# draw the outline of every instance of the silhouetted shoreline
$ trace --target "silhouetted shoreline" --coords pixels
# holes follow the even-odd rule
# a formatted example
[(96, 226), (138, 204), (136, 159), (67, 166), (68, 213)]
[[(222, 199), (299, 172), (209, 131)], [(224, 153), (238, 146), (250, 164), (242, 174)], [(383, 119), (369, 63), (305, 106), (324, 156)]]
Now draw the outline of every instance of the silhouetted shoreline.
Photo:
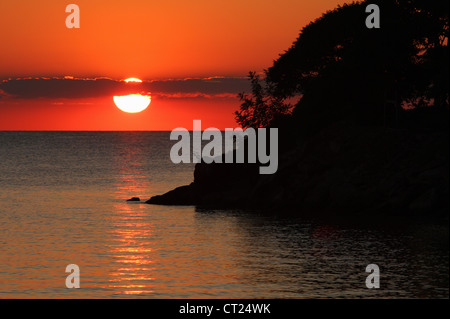
[(283, 211), (292, 211), (294, 215), (300, 216), (308, 211), (320, 212), (327, 214), (393, 216), (411, 216), (437, 218), (448, 218), (449, 135), (448, 130), (424, 131), (367, 126), (347, 126), (342, 123), (324, 129), (302, 141), (280, 155), (278, 172), (272, 175), (259, 175), (255, 164), (210, 164), (200, 163), (195, 166), (194, 180), (190, 185), (182, 186), (164, 194), (150, 198), (146, 203), (168, 205), (193, 205), (217, 208), (261, 208), (278, 212)]
[[(237, 125), (245, 128), (274, 127), (279, 129), (279, 146), (278, 171), (272, 175), (259, 175), (255, 164), (196, 164), (193, 183), (175, 189), (163, 195), (152, 197), (147, 203), (154, 204), (252, 208), (257, 207), (275, 211), (285, 208), (300, 215), (310, 211), (340, 216), (397, 216), (448, 219), (449, 196), (448, 55), (448, 3), (415, 1), (405, 2), (383, 1), (383, 28), (362, 27), (361, 23), (366, 17), (367, 2), (347, 4), (327, 12), (303, 28), (295, 41), (261, 76), (250, 71), (251, 93), (240, 93), (241, 107), (235, 112)], [(302, 96), (295, 105), (291, 105), (291, 98)]]

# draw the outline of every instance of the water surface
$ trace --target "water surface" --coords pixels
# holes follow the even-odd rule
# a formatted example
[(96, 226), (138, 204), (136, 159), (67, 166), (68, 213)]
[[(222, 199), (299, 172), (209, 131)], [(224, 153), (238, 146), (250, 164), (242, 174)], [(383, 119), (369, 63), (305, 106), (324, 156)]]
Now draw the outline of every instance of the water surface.
[[(243, 211), (231, 210), (204, 210), (193, 207), (158, 206), (141, 203), (127, 203), (125, 199), (135, 196), (145, 199), (193, 181), (193, 164), (174, 165), (170, 162), (169, 153), (172, 143), (167, 132), (0, 132), (0, 298), (391, 298), (413, 298), (448, 297), (448, 226), (412, 224), (389, 225), (385, 227), (366, 227), (297, 218), (286, 218)], [(76, 263), (81, 269), (81, 289), (65, 288), (65, 266)], [(372, 263), (379, 265), (381, 272), (381, 289), (367, 289), (365, 267)]]

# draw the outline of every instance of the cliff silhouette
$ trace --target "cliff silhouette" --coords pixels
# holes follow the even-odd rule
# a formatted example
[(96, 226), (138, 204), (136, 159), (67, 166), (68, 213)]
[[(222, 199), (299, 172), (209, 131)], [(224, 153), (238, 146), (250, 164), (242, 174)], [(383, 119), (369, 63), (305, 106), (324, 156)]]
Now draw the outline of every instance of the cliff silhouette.
[(258, 175), (258, 164), (196, 164), (193, 183), (152, 198), (146, 203), (170, 205), (193, 205), (215, 207), (259, 208), (296, 214), (310, 213), (400, 215), (448, 218), (449, 169), (448, 40), (448, 2), (430, 2), (419, 0), (404, 2), (383, 0), (376, 2), (382, 10), (381, 29), (369, 29), (364, 26), (366, 2), (341, 6), (327, 13), (301, 30), (299, 37), (288, 50), (283, 53), (265, 73), (263, 80), (254, 73), (249, 73), (253, 92), (240, 94), (242, 104), (235, 117), (241, 127), (279, 127), (279, 169), (274, 175)]
[(271, 210), (296, 210), (291, 213), (306, 214), (312, 212), (353, 214), (375, 212), (379, 214), (442, 217), (448, 216), (449, 199), (449, 137), (448, 130), (427, 131), (361, 126), (346, 126), (342, 122), (322, 130), (291, 149), (280, 154), (278, 171), (272, 175), (259, 175), (257, 164), (210, 164), (200, 163), (195, 166), (194, 181), (189, 185), (180, 187), (163, 195), (153, 197), (146, 203), (170, 205), (194, 205), (218, 208), (263, 208)]

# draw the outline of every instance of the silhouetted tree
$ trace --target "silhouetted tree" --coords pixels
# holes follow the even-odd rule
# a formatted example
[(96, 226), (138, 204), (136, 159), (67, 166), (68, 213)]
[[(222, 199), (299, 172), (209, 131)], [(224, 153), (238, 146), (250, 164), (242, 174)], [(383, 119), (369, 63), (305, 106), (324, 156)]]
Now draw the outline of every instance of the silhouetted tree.
[(420, 67), (421, 73), (417, 74), (422, 77), (422, 85), (415, 88), (416, 90), (410, 99), (417, 102), (417, 106), (426, 105), (431, 104), (435, 106), (443, 106), (448, 108), (449, 103), (448, 99), (449, 75), (449, 65), (448, 38), (449, 26), (448, 22), (449, 5), (449, 1), (410, 0), (403, 6), (414, 19), (415, 24), (414, 35), (414, 39), (418, 52), (414, 58), (414, 62)]
[(235, 118), (237, 122), (241, 127), (246, 128), (251, 127), (256, 128), (269, 126), (272, 121), (283, 115), (289, 114), (293, 106), (285, 101), (282, 97), (277, 96), (272, 93), (273, 89), (270, 84), (261, 79), (255, 72), (250, 72), (249, 76), (252, 88), (252, 92), (250, 95), (245, 93), (240, 93), (239, 97), (242, 102), (240, 110), (235, 112)]
[[(252, 98), (242, 95), (243, 104), (236, 117), (239, 123), (264, 125), (271, 121), (272, 107), (275, 114), (278, 106), (283, 104), (286, 99), (301, 94), (302, 98), (294, 110), (294, 116), (306, 125), (315, 117), (320, 121), (331, 121), (341, 118), (377, 123), (381, 122), (388, 106), (399, 112), (403, 103), (407, 102), (416, 107), (422, 105), (448, 106), (448, 1), (407, 0), (403, 1), (386, 0), (346, 4), (328, 12), (302, 29), (298, 38), (288, 50), (280, 56), (266, 72), (266, 81), (267, 90), (257, 85), (258, 78), (251, 77), (254, 90)], [(381, 9), (381, 28), (368, 29), (365, 24), (367, 14), (365, 10), (369, 3), (376, 3)], [(269, 104), (265, 101), (277, 101)], [(259, 111), (260, 106), (265, 111)], [(262, 119), (268, 114), (268, 119)]]

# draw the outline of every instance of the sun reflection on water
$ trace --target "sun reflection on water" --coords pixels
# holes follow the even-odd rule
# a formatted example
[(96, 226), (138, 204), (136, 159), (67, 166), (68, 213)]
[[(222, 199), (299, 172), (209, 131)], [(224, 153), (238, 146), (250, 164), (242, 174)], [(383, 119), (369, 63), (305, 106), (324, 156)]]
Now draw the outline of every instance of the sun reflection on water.
[(151, 241), (152, 227), (150, 223), (145, 221), (145, 212), (133, 206), (133, 210), (127, 203), (117, 203), (112, 221), (110, 233), (111, 239), (111, 243), (108, 247), (108, 252), (113, 258), (114, 262), (110, 273), (107, 288), (111, 288), (115, 290), (114, 294), (121, 294), (134, 295), (154, 292), (154, 277), (151, 272), (155, 269), (149, 266), (153, 264), (152, 254), (155, 250)]

